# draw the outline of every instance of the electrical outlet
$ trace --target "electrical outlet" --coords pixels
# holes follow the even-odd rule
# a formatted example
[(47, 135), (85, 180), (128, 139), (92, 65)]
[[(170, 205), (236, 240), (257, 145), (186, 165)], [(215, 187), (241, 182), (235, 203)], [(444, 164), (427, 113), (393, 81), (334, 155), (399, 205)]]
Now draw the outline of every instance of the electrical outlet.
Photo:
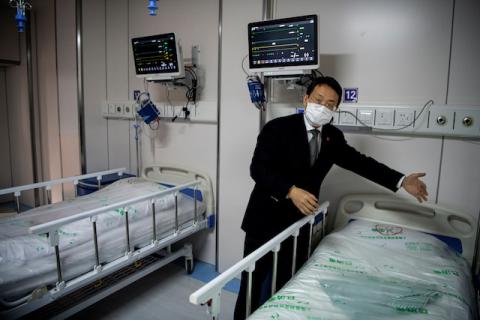
[(394, 123), (394, 109), (388, 108), (377, 108), (375, 114), (375, 127), (389, 128), (393, 127)]
[(373, 126), (375, 111), (372, 109), (358, 109), (357, 114), (358, 120), (358, 124), (362, 126)]
[(352, 108), (341, 108), (339, 112), (340, 112), (339, 123), (341, 125), (353, 126), (356, 125), (356, 109)]
[(117, 103), (119, 104), (115, 104), (115, 114), (120, 116), (123, 115), (124, 111), (124, 107), (123, 104)]
[(398, 127), (408, 127), (413, 128), (414, 124), (415, 111), (410, 109), (404, 108), (402, 109), (396, 109), (395, 112), (395, 126)]
[(476, 136), (476, 137), (480, 136), (480, 108), (466, 107), (459, 107), (455, 108), (454, 115), (455, 113), (453, 132), (456, 134), (468, 136)]
[(135, 103), (126, 103), (124, 106), (124, 115), (128, 117), (133, 118), (135, 117)]

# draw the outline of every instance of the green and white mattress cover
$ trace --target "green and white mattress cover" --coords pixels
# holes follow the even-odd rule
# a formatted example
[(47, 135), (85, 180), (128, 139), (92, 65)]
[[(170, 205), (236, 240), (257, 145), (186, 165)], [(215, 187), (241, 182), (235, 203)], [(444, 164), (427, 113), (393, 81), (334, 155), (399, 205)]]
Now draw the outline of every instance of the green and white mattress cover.
[(340, 231), (331, 234), (324, 238), (309, 260), (289, 282), (247, 319), (251, 320), (262, 319), (292, 320), (299, 319), (318, 320), (363, 319), (443, 319), (447, 320), (462, 319), (476, 319), (474, 293), (470, 269), (466, 260), (441, 241), (431, 235), (395, 226), (385, 225), (364, 221), (353, 221)]
[[(97, 192), (74, 199), (32, 209), (10, 218), (0, 219), (0, 298), (14, 298), (27, 294), (33, 290), (48, 285), (54, 285), (57, 280), (55, 249), (49, 245), (46, 235), (32, 235), (27, 231), (30, 226), (93, 209), (102, 207), (162, 190), (168, 188), (157, 183), (138, 178), (129, 178), (120, 180)], [(93, 269), (95, 262), (92, 225), (91, 220), (87, 218), (66, 225), (58, 230), (61, 262), (64, 280), (68, 280)], [(123, 208), (97, 215), (97, 229), (100, 263), (112, 261), (124, 255), (126, 250), (125, 211)], [(153, 234), (151, 201), (142, 201), (128, 207), (130, 244), (131, 248), (144, 246), (151, 243)], [(173, 233), (175, 226), (175, 201), (173, 193), (155, 199), (157, 238)], [(179, 226), (192, 225), (194, 213), (194, 201), (190, 196), (178, 193), (178, 208)], [(198, 201), (198, 213), (205, 212), (205, 206), (203, 202)]]

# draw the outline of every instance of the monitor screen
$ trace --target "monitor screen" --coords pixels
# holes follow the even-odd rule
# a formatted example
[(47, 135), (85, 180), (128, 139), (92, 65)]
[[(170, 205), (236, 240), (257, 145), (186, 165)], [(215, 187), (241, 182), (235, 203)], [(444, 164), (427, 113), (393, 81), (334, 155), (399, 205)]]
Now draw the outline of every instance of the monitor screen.
[(249, 66), (252, 71), (257, 71), (291, 69), (315, 69), (319, 66), (317, 32), (318, 28), (317, 15), (308, 15), (304, 16), (250, 23), (248, 26), (249, 48)]
[(180, 76), (184, 73), (182, 69), (183, 67), (183, 61), (176, 42), (174, 33), (168, 33), (157, 35), (134, 38), (132, 40), (132, 45), (136, 74), (140, 77), (146, 77), (151, 80)]

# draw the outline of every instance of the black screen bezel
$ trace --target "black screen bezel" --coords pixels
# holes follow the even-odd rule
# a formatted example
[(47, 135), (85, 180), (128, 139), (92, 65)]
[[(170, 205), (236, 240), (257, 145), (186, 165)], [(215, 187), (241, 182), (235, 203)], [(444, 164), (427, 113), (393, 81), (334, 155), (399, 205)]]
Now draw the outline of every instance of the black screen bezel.
[[(164, 34), (160, 34), (148, 36), (137, 37), (131, 39), (133, 58), (135, 67), (135, 71), (137, 75), (141, 76), (159, 74), (170, 74), (170, 73), (174, 74), (179, 72), (179, 67), (180, 63), (178, 59), (178, 49), (175, 34), (173, 33), (166, 33)], [(172, 35), (174, 40), (175, 45), (174, 48), (175, 68), (170, 70), (151, 71), (147, 71), (143, 72), (138, 70), (138, 68), (135, 57), (134, 45), (134, 41), (143, 40), (158, 39), (162, 39), (171, 37)]]
[[(293, 17), (271, 20), (257, 22), (253, 22), (248, 24), (248, 34), (249, 56), (249, 69), (263, 69), (301, 66), (318, 65), (319, 61), (318, 38), (318, 17), (315, 13), (311, 15), (308, 15)], [(252, 56), (252, 52), (251, 33), (252, 27), (259, 27), (278, 24), (297, 22), (308, 20), (312, 19), (314, 20), (314, 30), (316, 30), (313, 37), (314, 39), (314, 44), (316, 51), (316, 53), (313, 61), (291, 62), (284, 62), (264, 64), (253, 64)]]

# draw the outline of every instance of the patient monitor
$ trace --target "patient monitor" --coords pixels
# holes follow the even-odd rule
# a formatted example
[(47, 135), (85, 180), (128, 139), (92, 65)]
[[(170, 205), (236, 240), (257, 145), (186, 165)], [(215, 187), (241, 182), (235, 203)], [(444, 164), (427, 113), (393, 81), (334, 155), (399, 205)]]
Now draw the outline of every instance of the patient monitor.
[(308, 15), (306, 16), (294, 17), (282, 19), (255, 22), (248, 25), (249, 54), (249, 69), (253, 72), (261, 72), (266, 76), (288, 75), (303, 74), (309, 73), (311, 69), (318, 69), (319, 65), (318, 36), (318, 20), (317, 15)]
[(132, 47), (136, 73), (137, 77), (144, 77), (147, 81), (166, 80), (171, 80), (184, 77), (185, 73), (181, 48), (176, 40), (174, 33), (162, 34), (142, 37), (132, 38)]

